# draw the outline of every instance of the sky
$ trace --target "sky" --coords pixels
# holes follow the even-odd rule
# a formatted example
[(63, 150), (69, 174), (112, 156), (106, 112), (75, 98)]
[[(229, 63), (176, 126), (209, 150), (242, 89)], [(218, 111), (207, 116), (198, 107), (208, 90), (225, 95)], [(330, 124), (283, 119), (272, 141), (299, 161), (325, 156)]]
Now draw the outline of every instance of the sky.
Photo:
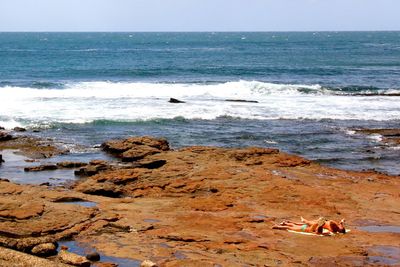
[(400, 30), (400, 0), (0, 0), (0, 31), (151, 31), (309, 31)]

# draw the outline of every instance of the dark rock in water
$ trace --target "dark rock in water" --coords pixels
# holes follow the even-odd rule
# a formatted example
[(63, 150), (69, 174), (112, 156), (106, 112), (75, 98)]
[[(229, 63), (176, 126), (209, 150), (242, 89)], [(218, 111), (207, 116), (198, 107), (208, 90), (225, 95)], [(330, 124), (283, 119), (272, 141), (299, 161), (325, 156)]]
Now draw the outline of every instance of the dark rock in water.
[(48, 182), (44, 182), (46, 183), (41, 183), (40, 186), (48, 186), (52, 185)]
[(179, 100), (175, 98), (170, 98), (168, 102), (171, 103), (186, 103), (183, 101)]
[(31, 251), (32, 253), (32, 254), (40, 256), (49, 256), (56, 255), (57, 253), (57, 247), (55, 244), (51, 243), (43, 243), (45, 244), (40, 244), (33, 247)]
[(24, 132), (27, 130), (25, 128), (21, 127), (15, 127), (13, 130), (17, 132)]
[(5, 130), (5, 128), (1, 126), (0, 125), (0, 130)]
[(0, 155), (0, 165), (4, 162), (5, 162), (3, 159), (1, 153)]
[(58, 169), (57, 165), (49, 164), (45, 165), (44, 165), (29, 167), (25, 167), (24, 170), (26, 172), (34, 172), (50, 170), (54, 170)]
[(13, 139), (13, 137), (9, 134), (5, 132), (1, 131), (0, 132), (0, 141), (7, 141)]
[(91, 252), (93, 253), (90, 253), (86, 255), (86, 259), (90, 260), (91, 261), (98, 261), (100, 260), (100, 256), (99, 253), (95, 252)]
[(94, 160), (87, 164), (83, 167), (82, 167), (78, 170), (74, 172), (75, 175), (80, 176), (91, 176), (96, 174), (102, 171), (109, 169), (110, 167), (106, 161), (100, 160)]
[(234, 99), (227, 99), (224, 101), (229, 102), (235, 102), (250, 103), (259, 103), (259, 102), (254, 100), (250, 100)]
[(10, 182), (10, 180), (9, 179), (1, 178), (0, 177), (0, 182)]
[(58, 162), (57, 165), (58, 167), (63, 168), (77, 168), (82, 167), (87, 165), (86, 163), (80, 162), (74, 162), (66, 161), (64, 162)]

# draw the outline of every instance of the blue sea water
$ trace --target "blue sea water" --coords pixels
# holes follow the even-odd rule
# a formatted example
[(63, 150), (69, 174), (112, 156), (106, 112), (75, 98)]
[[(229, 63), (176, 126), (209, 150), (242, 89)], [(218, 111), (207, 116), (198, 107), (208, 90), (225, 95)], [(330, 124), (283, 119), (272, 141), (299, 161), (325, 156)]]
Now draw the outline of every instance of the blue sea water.
[[(399, 163), (400, 147), (387, 146), (378, 135), (358, 135), (353, 129), (366, 128), (400, 128), (400, 32), (301, 32), (211, 33), (0, 33), (0, 125), (10, 129), (17, 126), (42, 130), (36, 135), (54, 138), (76, 153), (93, 153), (93, 146), (107, 139), (135, 135), (151, 135), (168, 137), (173, 147), (192, 145), (245, 146), (251, 145), (275, 147), (336, 167), (361, 170), (373, 168), (395, 174), (400, 174)], [(167, 103), (171, 97), (186, 101), (181, 104)], [(225, 100), (249, 100), (258, 102), (233, 102)]]

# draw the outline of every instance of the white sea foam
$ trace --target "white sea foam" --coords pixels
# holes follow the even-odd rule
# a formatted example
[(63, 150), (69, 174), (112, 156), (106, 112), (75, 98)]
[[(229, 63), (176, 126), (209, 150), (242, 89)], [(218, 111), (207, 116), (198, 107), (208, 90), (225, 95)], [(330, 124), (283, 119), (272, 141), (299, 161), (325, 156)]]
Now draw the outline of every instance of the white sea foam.
[[(0, 88), (1, 103), (0, 108), (0, 125), (9, 128), (17, 126), (49, 125), (55, 122), (74, 123), (83, 123), (98, 120), (117, 120), (128, 121), (183, 117), (189, 119), (214, 119), (221, 116), (229, 116), (248, 119), (345, 119), (368, 120), (392, 120), (400, 118), (400, 97), (376, 96), (340, 96), (332, 94), (319, 85), (302, 85), (266, 83), (254, 81), (243, 81), (214, 84), (185, 84), (163, 83), (125, 83), (99, 81), (93, 82), (70, 83), (65, 85), (64, 89), (41, 89), (5, 86)], [(172, 104), (167, 102), (170, 97), (184, 100), (186, 104)], [(226, 99), (247, 100), (259, 101), (258, 103), (238, 102), (227, 102)]]

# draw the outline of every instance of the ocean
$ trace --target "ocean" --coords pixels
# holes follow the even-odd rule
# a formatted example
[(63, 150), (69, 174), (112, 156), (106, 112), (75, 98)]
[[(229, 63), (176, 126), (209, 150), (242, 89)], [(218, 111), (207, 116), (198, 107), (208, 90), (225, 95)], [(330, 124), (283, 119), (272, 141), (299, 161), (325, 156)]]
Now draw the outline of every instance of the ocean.
[[(120, 138), (133, 135), (149, 135), (166, 137), (174, 148), (192, 145), (208, 145), (230, 147), (258, 146), (279, 148), (283, 151), (303, 156), (329, 166), (354, 170), (374, 169), (392, 174), (400, 174), (400, 147), (384, 144), (380, 135), (363, 135), (354, 130), (364, 128), (400, 128), (400, 32), (240, 32), (230, 33), (210, 32), (206, 33), (0, 33), (0, 126), (10, 129), (17, 126), (39, 131), (30, 134), (53, 139), (71, 150), (73, 156), (87, 157), (96, 155), (97, 145), (111, 138)], [(185, 102), (178, 104), (168, 103), (169, 98), (176, 98)]]

